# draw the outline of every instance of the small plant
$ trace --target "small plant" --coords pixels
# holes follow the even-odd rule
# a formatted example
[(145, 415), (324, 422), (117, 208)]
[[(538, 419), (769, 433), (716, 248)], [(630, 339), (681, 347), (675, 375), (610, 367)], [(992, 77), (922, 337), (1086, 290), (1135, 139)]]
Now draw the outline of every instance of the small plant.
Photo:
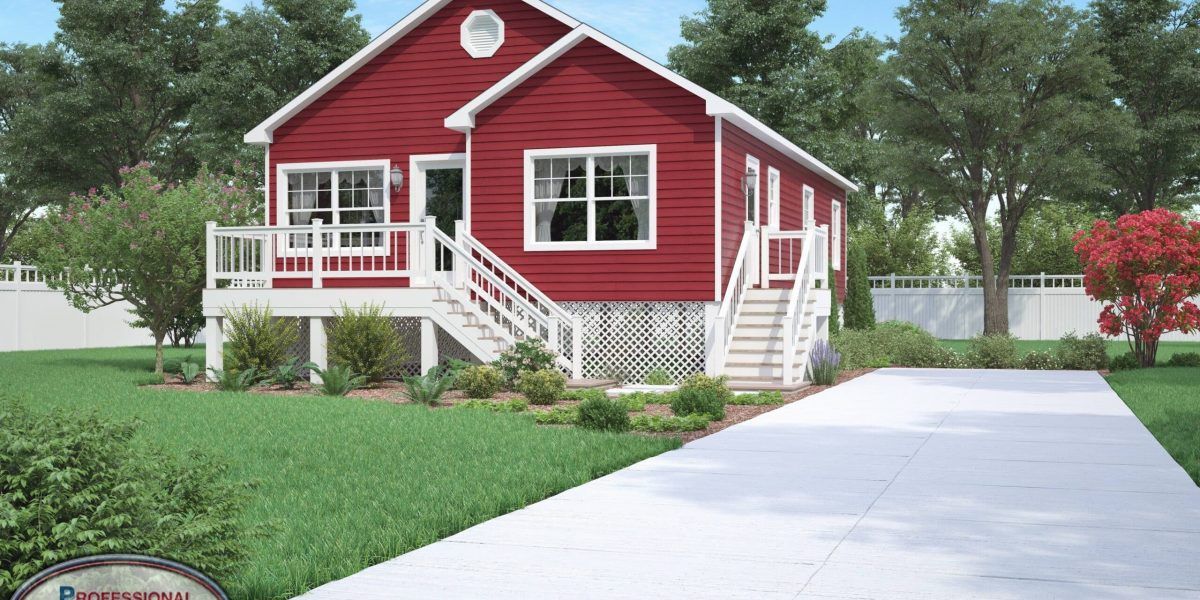
[(809, 378), (815, 385), (830, 386), (835, 384), (840, 370), (841, 360), (841, 354), (836, 350), (825, 340), (817, 340), (812, 347), (810, 361), (808, 367)]
[(186, 385), (192, 385), (204, 371), (199, 364), (192, 362), (184, 362), (180, 364), (180, 375), (182, 382)]
[(647, 385), (658, 386), (666, 386), (674, 384), (674, 380), (666, 371), (666, 370), (660, 367), (654, 369), (647, 374), (644, 379), (644, 383)]
[(321, 381), (315, 388), (323, 395), (338, 397), (345, 396), (351, 392), (364, 386), (368, 381), (365, 376), (355, 374), (349, 367), (335, 365), (326, 369), (314, 368), (313, 371), (317, 373)]
[(583, 428), (601, 431), (622, 432), (628, 431), (632, 427), (625, 403), (607, 398), (590, 398), (580, 403), (578, 407), (578, 425)]
[(455, 379), (439, 367), (435, 367), (422, 376), (415, 376), (403, 378), (406, 388), (404, 395), (410, 401), (432, 407), (440, 404), (442, 396), (451, 389)]
[(495, 361), (494, 365), (502, 374), (506, 383), (510, 388), (515, 386), (521, 373), (542, 371), (554, 367), (555, 355), (545, 348), (544, 342), (539, 339), (528, 339), (517, 342), (514, 347), (506, 351)]
[(218, 390), (229, 392), (243, 392), (248, 390), (256, 384), (260, 380), (257, 370), (252, 367), (239, 372), (231, 369), (209, 369), (216, 384)]
[(1109, 368), (1113, 372), (1139, 369), (1143, 367), (1139, 358), (1132, 352), (1127, 352), (1111, 360)]
[(705, 415), (696, 414), (682, 417), (678, 416), (665, 417), (660, 415), (636, 415), (631, 420), (631, 428), (636, 431), (656, 433), (698, 431), (707, 428), (710, 422), (709, 418)]
[(331, 319), (327, 328), (329, 364), (346, 367), (365, 378), (368, 382), (378, 383), (401, 366), (407, 358), (404, 341), (381, 305), (366, 304), (356, 309), (342, 303), (341, 312)]
[(977, 336), (968, 342), (967, 362), (974, 368), (987, 369), (1016, 369), (1020, 364), (1020, 357), (1016, 345), (1016, 338), (1009, 334), (990, 334)]
[(731, 399), (732, 394), (727, 385), (727, 377), (721, 377), (713, 378), (703, 374), (696, 374), (686, 379), (676, 393), (671, 404), (672, 412), (678, 416), (684, 416), (698, 414), (708, 415), (714, 420), (722, 420), (725, 416), (725, 404)]
[(1172, 356), (1167, 362), (1167, 366), (1174, 367), (1200, 367), (1200, 353), (1189, 352), (1185, 353), (1178, 353)]
[(577, 424), (579, 417), (579, 406), (560, 406), (547, 411), (535, 411), (535, 423), (543, 425), (568, 425)]
[(489, 399), (502, 389), (504, 382), (503, 377), (498, 369), (488, 365), (476, 365), (467, 367), (460, 371), (455, 378), (455, 386), (466, 393), (467, 397), (473, 399)]
[(1021, 362), (1021, 368), (1027, 370), (1058, 370), (1064, 367), (1054, 353), (1037, 351), (1032, 351), (1025, 355)]
[(527, 401), (519, 398), (506, 401), (495, 402), (475, 399), (457, 404), (454, 408), (475, 409), (481, 409), (499, 413), (519, 413), (528, 410), (529, 405)]
[(1055, 351), (1055, 356), (1061, 368), (1069, 370), (1103, 370), (1109, 367), (1109, 359), (1106, 340), (1098, 334), (1094, 333), (1086, 335), (1081, 338), (1072, 333), (1062, 337)]
[(549, 405), (562, 398), (566, 390), (566, 380), (563, 374), (553, 368), (546, 368), (535, 371), (525, 371), (521, 373), (517, 382), (517, 388), (531, 403), (539, 405)]
[(783, 394), (777, 391), (767, 391), (755, 393), (736, 394), (726, 403), (729, 405), (758, 406), (773, 405), (779, 405), (784, 403)]
[(646, 399), (645, 394), (634, 393), (632, 394), (623, 395), (615, 399), (618, 402), (622, 404), (627, 412), (640, 412), (645, 410), (646, 404)]
[(245, 305), (238, 308), (224, 310), (225, 323), (224, 328), (227, 343), (224, 358), (225, 369), (238, 372), (253, 368), (259, 374), (268, 373), (288, 358), (289, 349), (299, 340), (299, 330), (293, 320), (274, 318), (269, 306)]
[(300, 359), (296, 357), (292, 357), (287, 361), (277, 366), (272, 373), (270, 379), (271, 383), (279, 386), (286, 390), (290, 390), (294, 389), (297, 383), (303, 379), (303, 371), (316, 369), (317, 365), (311, 362), (300, 363)]

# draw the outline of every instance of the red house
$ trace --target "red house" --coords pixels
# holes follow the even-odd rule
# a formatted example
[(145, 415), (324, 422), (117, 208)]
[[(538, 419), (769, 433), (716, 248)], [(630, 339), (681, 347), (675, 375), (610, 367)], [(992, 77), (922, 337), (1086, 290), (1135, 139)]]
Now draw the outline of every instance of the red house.
[(695, 372), (726, 375), (745, 388), (790, 387), (803, 381), (811, 343), (824, 336), (829, 312), (828, 267), (842, 283), (846, 195), (855, 185), (736, 106), (539, 0), (430, 0), (244, 136), (246, 142), (267, 148), (266, 227), (208, 228), (209, 283), (204, 297), (210, 366), (220, 367), (223, 308), (267, 302), (277, 316), (298, 318), (314, 362), (324, 364), (324, 322), (345, 305), (382, 304), (413, 340), (413, 373), (450, 356), (488, 362), (520, 338), (540, 338), (559, 353), (560, 367), (575, 378), (614, 378), (636, 383), (657, 369), (677, 380)]

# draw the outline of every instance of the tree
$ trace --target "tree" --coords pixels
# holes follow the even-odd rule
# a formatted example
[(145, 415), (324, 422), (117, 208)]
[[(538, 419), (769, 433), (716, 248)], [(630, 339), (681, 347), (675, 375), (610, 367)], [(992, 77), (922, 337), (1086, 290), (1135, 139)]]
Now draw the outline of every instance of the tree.
[(1101, 49), (1115, 70), (1117, 76), (1112, 84), (1116, 107), (1128, 117), (1124, 135), (1111, 137), (1111, 142), (1098, 146), (1097, 154), (1103, 162), (1112, 186), (1103, 195), (1107, 208), (1117, 214), (1163, 207), (1183, 209), (1192, 203), (1200, 181), (1200, 79), (1200, 7), (1194, 2), (1183, 3), (1176, 0), (1098, 0), (1093, 3), (1093, 21), (1101, 36)]
[(239, 224), (251, 222), (261, 213), (260, 195), (242, 179), (215, 176), (202, 169), (195, 178), (180, 185), (163, 185), (144, 164), (122, 171), (122, 185), (73, 197), (66, 207), (49, 217), (57, 243), (41, 251), (41, 267), (48, 273), (65, 275), (61, 279), (49, 278), (49, 286), (61, 290), (75, 307), (86, 312), (122, 301), (130, 302), (134, 316), (155, 336), (157, 374), (163, 373), (163, 342), (179, 318), (193, 308), (206, 282), (205, 221)]
[(847, 273), (846, 294), (844, 306), (844, 326), (849, 329), (870, 329), (874, 328), (876, 321), (866, 262), (866, 256), (862, 248), (856, 243), (852, 242), (849, 246), (847, 260)]
[(936, 216), (929, 210), (924, 208), (914, 209), (906, 216), (901, 213), (898, 205), (887, 206), (871, 197), (863, 197), (852, 214), (858, 213), (857, 225), (850, 232), (850, 241), (864, 253), (864, 261), (867, 276), (880, 276), (892, 274), (909, 275), (935, 275), (947, 273), (946, 260), (935, 228)]
[[(1090, 228), (1098, 217), (1079, 208), (1048, 203), (1026, 217), (1022, 223), (1021, 235), (1017, 238), (1011, 271), (1013, 275), (1058, 274), (1071, 274), (1079, 272), (1079, 264), (1075, 249), (1075, 236), (1081, 230)], [(975, 248), (973, 236), (969, 228), (955, 228), (946, 243), (947, 250), (958, 262), (964, 272), (976, 275), (981, 273), (979, 256)], [(988, 219), (989, 239), (993, 253), (999, 253), (1000, 225), (995, 219)]]
[[(1102, 101), (1111, 72), (1099, 49), (1096, 37), (1077, 12), (1051, 0), (913, 0), (897, 12), (904, 36), (894, 44), (878, 89), (888, 109), (880, 115), (888, 130), (898, 141), (890, 158), (903, 169), (906, 181), (934, 196), (954, 199), (969, 222), (983, 275), (984, 332), (991, 334), (1008, 332), (1007, 288), (1022, 218), (1052, 196), (1093, 183), (1098, 167), (1083, 149), (1108, 126)], [(993, 251), (987, 223), (992, 203), (998, 204), (1000, 240), (998, 257)]]
[(1111, 336), (1126, 335), (1132, 350), (1142, 366), (1149, 367), (1155, 364), (1158, 343), (1163, 334), (1173, 331), (1188, 333), (1200, 329), (1200, 308), (1190, 299), (1200, 294), (1200, 222), (1189, 222), (1179, 214), (1161, 208), (1119, 217), (1116, 222), (1098, 221), (1090, 231), (1080, 232), (1076, 249), (1084, 269), (1084, 286), (1089, 296), (1105, 304), (1098, 321), (1102, 332)]

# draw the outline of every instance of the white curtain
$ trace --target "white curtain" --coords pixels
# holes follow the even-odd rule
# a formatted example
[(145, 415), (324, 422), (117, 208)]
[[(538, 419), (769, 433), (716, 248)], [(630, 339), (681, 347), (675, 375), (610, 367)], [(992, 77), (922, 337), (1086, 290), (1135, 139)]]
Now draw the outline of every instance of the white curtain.
[(315, 209), (317, 205), (317, 191), (305, 191), (299, 193), (300, 205), (301, 211), (296, 213), (299, 224), (309, 224), (312, 216), (312, 209)]
[(648, 196), (648, 176), (626, 176), (626, 182), (631, 196), (635, 198), (631, 200), (638, 222), (638, 240), (649, 240), (649, 230), (650, 220), (649, 207), (650, 203), (648, 198), (642, 199), (635, 199), (638, 197), (644, 197)]
[(374, 223), (384, 223), (383, 196), (383, 189), (370, 189), (368, 192), (368, 201), (370, 206), (378, 209), (371, 212), (373, 213)]
[(539, 202), (535, 203), (536, 242), (551, 242), (551, 225), (558, 202), (550, 202)]

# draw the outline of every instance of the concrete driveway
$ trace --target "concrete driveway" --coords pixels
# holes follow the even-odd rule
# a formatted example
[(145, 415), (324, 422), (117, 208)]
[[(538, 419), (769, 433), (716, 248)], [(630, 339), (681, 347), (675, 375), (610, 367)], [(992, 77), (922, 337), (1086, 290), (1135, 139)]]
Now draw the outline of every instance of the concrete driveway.
[(302, 597), (310, 600), (408, 598), (852, 598), (858, 599), (1001, 598), (1200, 598), (1200, 491), (1096, 373), (1072, 372), (882, 370), (713, 435), (323, 587)]

